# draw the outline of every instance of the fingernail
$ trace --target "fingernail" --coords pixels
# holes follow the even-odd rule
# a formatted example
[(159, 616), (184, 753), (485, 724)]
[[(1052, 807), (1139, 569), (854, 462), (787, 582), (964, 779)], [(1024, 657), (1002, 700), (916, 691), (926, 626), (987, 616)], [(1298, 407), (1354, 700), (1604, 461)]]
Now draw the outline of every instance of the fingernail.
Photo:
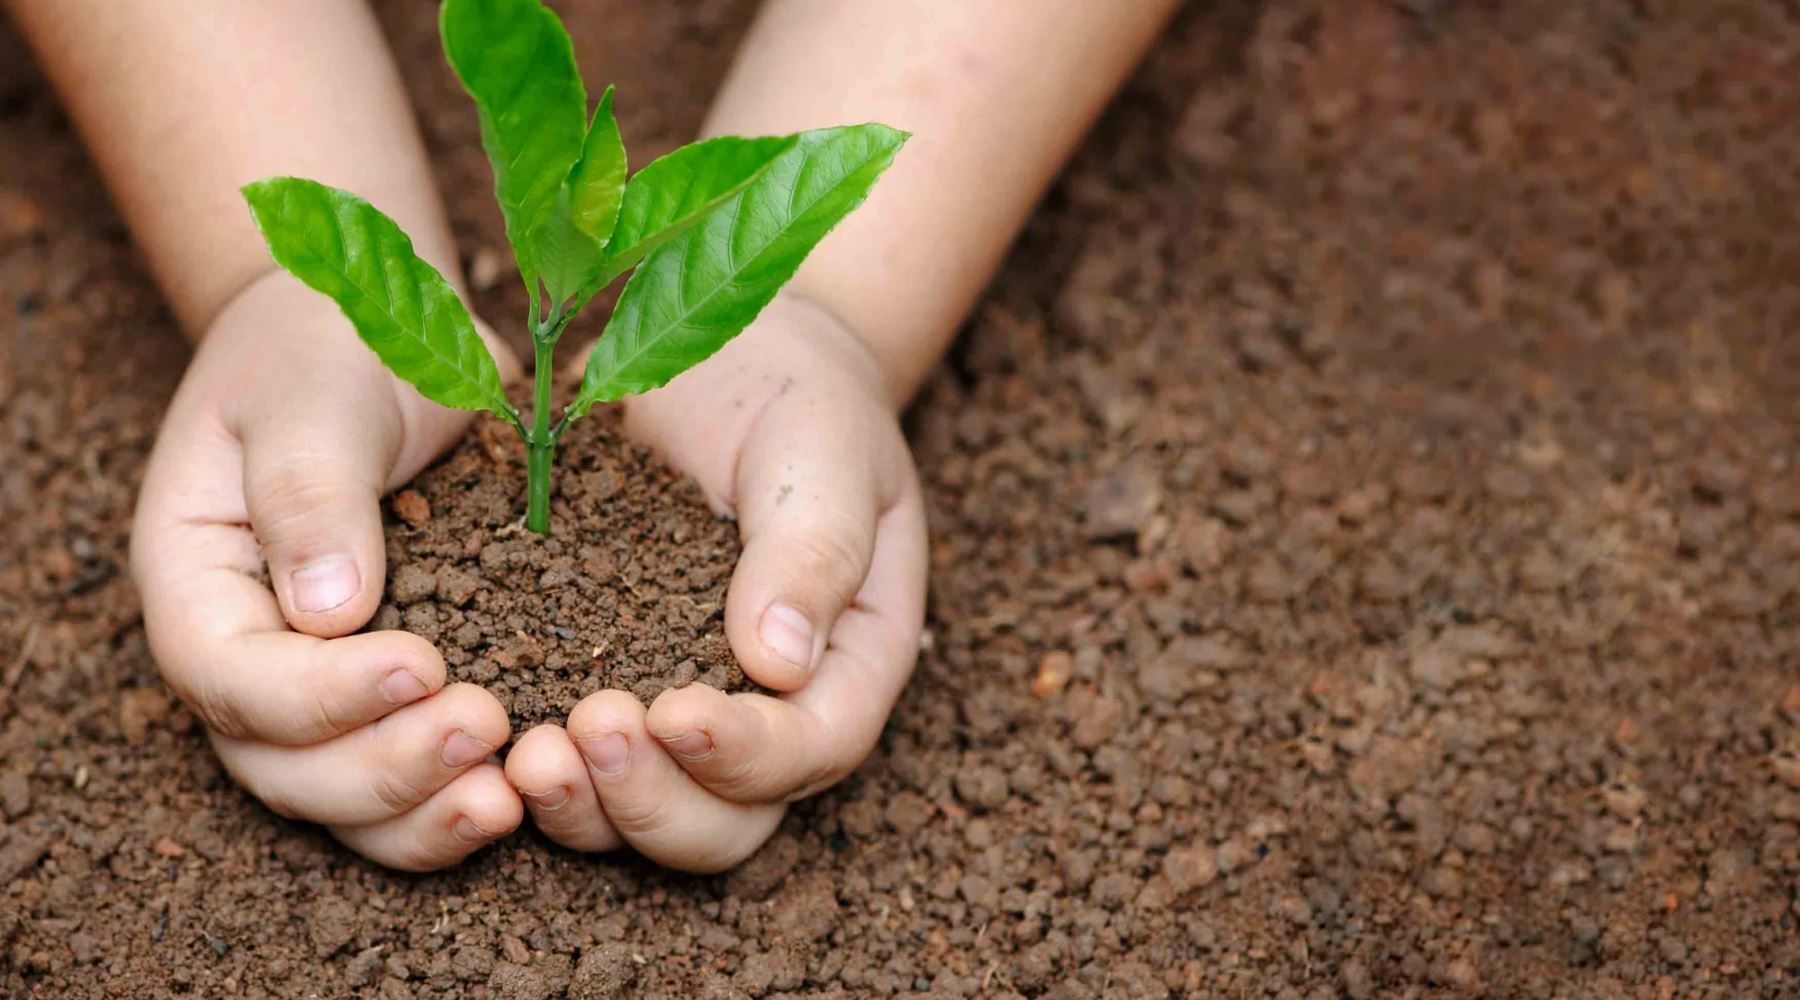
[(482, 831), (468, 817), (459, 817), (453, 828), (453, 835), (459, 840), (466, 843), (481, 843), (491, 839), (490, 835)]
[(623, 774), (629, 762), (630, 746), (626, 737), (618, 733), (611, 733), (602, 736), (580, 741), (579, 748), (592, 767), (603, 774), (616, 777)]
[(354, 560), (342, 555), (332, 555), (315, 560), (292, 571), (290, 575), (290, 591), (295, 610), (302, 613), (320, 613), (329, 611), (346, 603), (354, 597), (360, 588), (360, 575)]
[(392, 705), (406, 705), (423, 697), (429, 692), (424, 683), (408, 670), (398, 669), (387, 674), (380, 683), (380, 689), (384, 698)]
[(570, 795), (568, 787), (559, 785), (549, 790), (540, 792), (523, 792), (522, 794), (538, 809), (546, 812), (558, 810), (569, 801)]
[(452, 768), (462, 768), (483, 760), (494, 753), (495, 748), (461, 730), (456, 730), (444, 741), (440, 754), (442, 760), (445, 765)]
[(811, 622), (799, 611), (785, 604), (774, 604), (766, 611), (761, 623), (760, 636), (763, 642), (792, 664), (810, 670), (813, 656), (814, 632)]
[(694, 761), (703, 760), (711, 756), (714, 748), (713, 742), (707, 734), (697, 731), (690, 731), (668, 738), (658, 738), (675, 756)]

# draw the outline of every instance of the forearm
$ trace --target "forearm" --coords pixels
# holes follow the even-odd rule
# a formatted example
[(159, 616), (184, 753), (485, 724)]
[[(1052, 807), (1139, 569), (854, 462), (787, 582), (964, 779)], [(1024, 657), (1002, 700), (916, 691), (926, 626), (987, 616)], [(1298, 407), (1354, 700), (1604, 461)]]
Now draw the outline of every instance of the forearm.
[(231, 297), (272, 265), (237, 189), (249, 181), (276, 174), (305, 176), (356, 192), (398, 220), (423, 255), (460, 286), (456, 255), (409, 106), (376, 22), (360, 0), (3, 0), (61, 95), (182, 325), (195, 340)]
[(897, 402), (906, 399), (929, 372), (1035, 204), (1088, 126), (1164, 24), (1178, 0), (1097, 3), (1090, 0), (914, 0), (886, 3), (845, 3), (840, 0), (769, 0), (750, 34), (705, 126), (710, 134), (772, 134), (850, 122), (880, 121), (914, 134), (867, 202), (812, 254), (789, 288), (823, 306), (860, 333), (883, 366), (889, 391)]

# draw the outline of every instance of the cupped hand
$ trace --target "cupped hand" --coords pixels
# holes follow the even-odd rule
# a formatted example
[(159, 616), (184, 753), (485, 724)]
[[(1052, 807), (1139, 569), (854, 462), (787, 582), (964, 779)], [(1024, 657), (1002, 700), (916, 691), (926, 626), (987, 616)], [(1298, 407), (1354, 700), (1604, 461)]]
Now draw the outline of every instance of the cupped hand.
[[(444, 867), (518, 826), (522, 804), (491, 757), (511, 733), (503, 706), (478, 686), (445, 684), (445, 664), (429, 642), (401, 631), (354, 634), (377, 610), (384, 584), (384, 550), (379, 498), (413, 475), (464, 431), (468, 417), (432, 404), (387, 373), (331, 302), (281, 272), (269, 272), (237, 296), (213, 322), (172, 401), (148, 467), (134, 522), (131, 557), (151, 648), (169, 686), (204, 721), (223, 765), (237, 781), (278, 814), (323, 823), (338, 840), (379, 863), (414, 871)], [(494, 344), (504, 375), (516, 374), (517, 362)]]
[(840, 781), (868, 755), (916, 661), (923, 619), (927, 540), (921, 495), (914, 467), (874, 357), (845, 326), (805, 300), (782, 296), (721, 353), (668, 385), (626, 404), (627, 427), (701, 484), (713, 506), (739, 520), (744, 549), (729, 586), (725, 614), (726, 637), (748, 677), (780, 695), (726, 694), (700, 684), (665, 692), (647, 709), (626, 691), (603, 691), (580, 702), (563, 727), (545, 724), (522, 736), (507, 757), (506, 771), (540, 829), (569, 848), (597, 851), (628, 845), (661, 864), (694, 871), (722, 871), (748, 856), (774, 832), (788, 804)]

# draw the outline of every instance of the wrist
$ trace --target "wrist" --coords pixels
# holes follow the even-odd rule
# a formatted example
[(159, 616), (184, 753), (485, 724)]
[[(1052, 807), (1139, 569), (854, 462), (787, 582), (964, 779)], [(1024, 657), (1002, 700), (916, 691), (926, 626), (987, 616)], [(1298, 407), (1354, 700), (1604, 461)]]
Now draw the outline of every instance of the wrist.
[[(277, 311), (284, 314), (293, 311), (303, 315), (313, 312), (329, 318), (331, 330), (342, 329), (347, 336), (322, 334), (318, 341), (291, 345), (268, 344), (265, 349), (278, 353), (282, 347), (294, 346), (309, 354), (340, 349), (365, 358), (371, 367), (393, 379), (371, 350), (362, 342), (336, 305), (327, 297), (304, 284), (271, 261), (266, 268), (242, 284), (214, 313), (211, 319), (194, 334), (196, 347), (212, 340), (215, 329), (244, 327), (252, 337), (268, 339), (275, 329), (263, 324), (239, 322), (242, 315)], [(460, 285), (454, 285), (471, 315), (476, 330), (494, 359), (503, 383), (511, 384), (523, 378), (524, 370), (514, 352), (497, 333), (474, 313)]]
[(788, 309), (807, 315), (809, 322), (796, 324), (794, 329), (806, 335), (814, 350), (863, 383), (883, 401), (884, 407), (898, 416), (903, 402), (890, 389), (894, 382), (894, 375), (866, 334), (826, 300), (803, 292), (784, 289), (770, 307)]
[[(370, 415), (375, 424), (393, 420), (401, 450), (395, 458), (403, 465), (435, 454), (466, 427), (470, 414), (432, 403), (391, 373), (361, 339), (335, 303), (277, 267), (245, 285), (221, 308), (202, 334), (186, 379), (196, 399), (208, 400), (230, 427), (265, 410), (268, 402), (298, 393), (327, 394)], [(509, 348), (477, 320), (476, 326), (493, 354), (503, 379), (517, 379), (521, 369)]]
[(739, 445), (770, 406), (782, 399), (813, 397), (878, 401), (877, 408), (897, 420), (899, 411), (887, 389), (882, 364), (861, 337), (828, 309), (805, 296), (780, 293), (749, 328), (704, 362), (657, 390), (623, 401), (627, 429), (704, 482), (725, 483)]
[(637, 411), (642, 419), (657, 421), (678, 418), (680, 414), (726, 406), (750, 420), (766, 401), (783, 393), (798, 380), (853, 381), (885, 401), (885, 374), (878, 358), (859, 335), (828, 308), (809, 298), (784, 292), (778, 295), (748, 328), (710, 358), (658, 390), (625, 399), (626, 412)]

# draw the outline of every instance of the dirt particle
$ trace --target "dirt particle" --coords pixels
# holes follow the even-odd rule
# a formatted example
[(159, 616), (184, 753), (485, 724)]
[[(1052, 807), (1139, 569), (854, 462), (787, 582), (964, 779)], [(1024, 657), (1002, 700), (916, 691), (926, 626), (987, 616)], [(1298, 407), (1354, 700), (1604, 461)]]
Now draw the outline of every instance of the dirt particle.
[(354, 940), (357, 931), (356, 910), (347, 900), (334, 896), (322, 898), (315, 904), (308, 930), (313, 946), (314, 954), (321, 958), (331, 956)]
[[(483, 585), (481, 578), (475, 574), (452, 566), (440, 568), (436, 575), (435, 594), (439, 601), (454, 607), (461, 608), (466, 606)], [(464, 623), (471, 626), (475, 623)]]
[(1220, 874), (1229, 874), (1249, 866), (1265, 857), (1267, 852), (1258, 850), (1256, 845), (1244, 837), (1232, 837), (1220, 844), (1215, 853), (1215, 861)]
[(422, 528), (430, 521), (431, 515), (430, 503), (424, 495), (413, 489), (403, 489), (392, 496), (391, 505), (395, 514), (402, 522), (415, 529)]
[(48, 852), (50, 841), (47, 836), (33, 833), (15, 833), (0, 846), (0, 887), (8, 886), (15, 879), (34, 868), (42, 857)]
[(438, 584), (436, 573), (427, 566), (415, 563), (403, 563), (392, 570), (388, 587), (388, 597), (401, 606), (413, 605), (434, 595)]
[(1421, 684), (1436, 690), (1449, 690), (1463, 681), (1469, 674), (1467, 662), (1464, 656), (1452, 650), (1448, 643), (1435, 642), (1424, 645), (1414, 652), (1408, 661), (1408, 670), (1412, 677)]
[(168, 698), (159, 688), (147, 687), (127, 688), (121, 693), (119, 707), (119, 725), (121, 734), (127, 742), (133, 745), (142, 745), (153, 728), (161, 724), (168, 718), (171, 706)]
[(618, 942), (607, 942), (585, 950), (573, 973), (568, 990), (569, 1000), (609, 1000), (620, 995), (638, 976), (638, 966), (632, 959), (630, 948)]
[(345, 966), (345, 977), (347, 984), (356, 987), (373, 986), (381, 976), (384, 968), (383, 950), (379, 945), (360, 950)]
[(508, 961), (496, 964), (487, 981), (487, 986), (498, 1000), (547, 1000), (551, 995), (551, 987), (542, 974), (524, 966)]
[(1482, 980), (1478, 969), (1474, 962), (1465, 956), (1452, 960), (1445, 968), (1444, 981), (1450, 986), (1466, 995), (1478, 995), (1482, 990)]
[(1615, 780), (1606, 784), (1601, 791), (1602, 799), (1607, 810), (1617, 817), (1624, 820), (1635, 820), (1642, 812), (1648, 800), (1646, 792), (1635, 783), (1627, 780)]
[(1110, 740), (1118, 730), (1123, 714), (1123, 707), (1115, 698), (1096, 696), (1087, 700), (1085, 705), (1077, 715), (1070, 732), (1070, 739), (1076, 746), (1090, 750), (1098, 747)]
[(752, 996), (761, 996), (772, 990), (784, 991), (798, 988), (805, 980), (805, 969), (794, 952), (785, 948), (772, 948), (757, 951), (745, 958), (733, 978), (733, 985)]
[(1182, 894), (1202, 888), (1210, 884), (1219, 875), (1219, 864), (1212, 848), (1202, 847), (1176, 848), (1165, 856), (1161, 871), (1176, 894)]
[(771, 909), (770, 922), (776, 932), (791, 941), (811, 942), (827, 937), (840, 923), (840, 913), (836, 887), (831, 877), (822, 873), (814, 873), (797, 879), (785, 894), (782, 902)]
[(1159, 479), (1154, 469), (1142, 461), (1132, 460), (1099, 475), (1088, 489), (1082, 504), (1086, 537), (1093, 541), (1108, 541), (1133, 538), (1160, 506), (1162, 495)]
[(1791, 788), (1800, 789), (1800, 751), (1790, 748), (1783, 748), (1770, 756), (1771, 769), (1779, 780)]
[(1040, 658), (1031, 686), (1033, 693), (1040, 697), (1049, 697), (1062, 692), (1071, 678), (1074, 666), (1074, 659), (1067, 651), (1053, 651)]
[(0, 811), (8, 820), (17, 819), (30, 811), (32, 801), (30, 784), (25, 774), (17, 771), (7, 771), (0, 774)]
[(930, 821), (931, 815), (929, 804), (920, 796), (912, 792), (901, 792), (890, 799), (889, 803), (884, 813), (884, 819), (888, 826), (903, 837), (913, 837)]
[(1008, 800), (1010, 793), (1005, 773), (996, 767), (986, 766), (961, 770), (954, 779), (958, 796), (962, 801), (979, 809), (996, 809)]
[(759, 850), (727, 875), (725, 884), (734, 893), (750, 899), (760, 899), (784, 882), (799, 864), (801, 859), (800, 845), (793, 837), (778, 835), (772, 838)]

